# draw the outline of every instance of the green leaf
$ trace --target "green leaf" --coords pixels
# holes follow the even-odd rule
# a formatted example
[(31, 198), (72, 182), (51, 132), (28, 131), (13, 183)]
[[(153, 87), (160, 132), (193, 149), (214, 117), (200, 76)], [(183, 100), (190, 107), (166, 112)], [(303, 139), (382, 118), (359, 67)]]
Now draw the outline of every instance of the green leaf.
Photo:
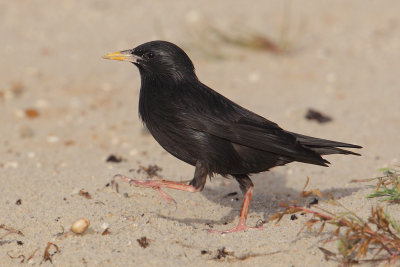
[(396, 232), (400, 234), (400, 226), (398, 222), (394, 219), (391, 217), (389, 213), (385, 212), (384, 214), (386, 218), (387, 218), (391, 225), (396, 231)]

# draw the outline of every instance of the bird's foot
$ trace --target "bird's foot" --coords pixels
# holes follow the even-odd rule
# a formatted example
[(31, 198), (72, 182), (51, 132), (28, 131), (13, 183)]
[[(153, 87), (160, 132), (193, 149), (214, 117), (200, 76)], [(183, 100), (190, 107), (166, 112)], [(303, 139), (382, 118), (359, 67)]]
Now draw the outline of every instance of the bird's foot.
[(250, 230), (263, 230), (263, 228), (261, 227), (248, 227), (246, 224), (248, 210), (252, 195), (253, 190), (253, 186), (249, 186), (245, 194), (240, 215), (238, 225), (234, 228), (229, 230), (221, 231), (213, 230), (209, 230), (209, 232), (214, 233), (218, 233), (222, 234)]
[(158, 191), (158, 192), (168, 203), (176, 205), (175, 206), (176, 209), (177, 207), (177, 202), (170, 196), (166, 193), (159, 187), (154, 187), (152, 188)]
[(148, 180), (135, 180), (129, 177), (120, 174), (116, 174), (112, 179), (111, 184), (114, 188), (115, 180), (118, 179), (128, 183), (130, 185), (145, 187), (149, 187), (157, 191), (167, 202), (175, 205), (176, 208), (177, 204), (176, 201), (161, 189), (162, 185), (163, 185), (163, 181), (155, 180), (154, 181)]
[(244, 223), (239, 222), (239, 224), (235, 227), (231, 229), (222, 231), (214, 230), (208, 230), (208, 232), (213, 233), (218, 233), (222, 234), (238, 232), (242, 231), (253, 230), (265, 230), (261, 227), (249, 227)]

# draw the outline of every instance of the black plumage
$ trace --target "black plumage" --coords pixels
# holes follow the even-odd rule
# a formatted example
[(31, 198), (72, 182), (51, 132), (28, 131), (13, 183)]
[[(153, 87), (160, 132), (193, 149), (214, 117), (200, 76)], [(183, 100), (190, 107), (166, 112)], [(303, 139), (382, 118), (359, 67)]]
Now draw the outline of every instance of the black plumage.
[(361, 148), (360, 146), (316, 138), (285, 131), (276, 124), (238, 105), (200, 82), (196, 76), (193, 64), (184, 51), (174, 44), (164, 41), (153, 41), (141, 45), (133, 49), (107, 55), (104, 58), (129, 61), (136, 65), (140, 71), (141, 83), (139, 106), (139, 114), (144, 123), (158, 143), (171, 154), (183, 161), (196, 167), (194, 178), (188, 185), (165, 181), (137, 181), (124, 176), (117, 176), (134, 184), (158, 189), (168, 201), (172, 199), (160, 189), (164, 187), (194, 192), (202, 190), (205, 184), (207, 175), (220, 174), (224, 176), (233, 176), (238, 182), (245, 195), (239, 225), (233, 229), (225, 232), (231, 232), (248, 229), (245, 223), (253, 185), (248, 174), (266, 171), (273, 167), (283, 165), (295, 161), (324, 166), (330, 163), (320, 155), (337, 154), (347, 154), (360, 155), (342, 148)]

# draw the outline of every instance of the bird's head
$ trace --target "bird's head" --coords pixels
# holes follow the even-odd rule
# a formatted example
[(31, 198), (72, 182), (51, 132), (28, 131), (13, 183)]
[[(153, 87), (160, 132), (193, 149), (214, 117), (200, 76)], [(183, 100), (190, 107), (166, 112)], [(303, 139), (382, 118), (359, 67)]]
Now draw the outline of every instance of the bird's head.
[(167, 79), (171, 78), (176, 81), (184, 79), (189, 79), (196, 78), (194, 67), (192, 62), (185, 52), (175, 44), (165, 41), (151, 41), (138, 46), (135, 48), (105, 55), (103, 58), (108, 59), (118, 60), (131, 62), (138, 67), (142, 78), (153, 78)]

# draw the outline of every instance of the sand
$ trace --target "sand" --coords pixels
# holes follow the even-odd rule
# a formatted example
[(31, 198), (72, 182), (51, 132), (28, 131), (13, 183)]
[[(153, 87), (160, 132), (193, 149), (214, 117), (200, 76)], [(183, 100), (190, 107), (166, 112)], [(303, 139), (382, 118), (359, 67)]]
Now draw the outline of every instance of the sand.
[[(265, 222), (263, 231), (249, 231), (226, 235), (210, 234), (205, 229), (226, 229), (236, 225), (243, 197), (235, 181), (217, 177), (208, 182), (203, 192), (195, 194), (168, 191), (178, 203), (177, 207), (167, 204), (154, 190), (131, 187), (119, 182), (119, 193), (107, 185), (115, 173), (120, 173), (143, 179), (148, 177), (140, 168), (155, 164), (163, 169), (158, 173), (168, 179), (182, 181), (191, 179), (195, 169), (165, 152), (143, 128), (137, 114), (140, 79), (138, 71), (127, 63), (114, 62), (101, 59), (104, 54), (134, 47), (149, 40), (165, 39), (184, 47), (194, 62), (199, 78), (205, 83), (236, 102), (279, 124), (283, 128), (304, 134), (362, 145), (362, 157), (334, 155), (326, 157), (332, 164), (330, 168), (294, 163), (252, 176), (255, 186), (248, 222), (251, 227), (282, 210), (278, 203), (295, 200), (309, 176), (311, 188), (331, 193), (344, 205), (366, 218), (377, 201), (364, 198), (372, 190), (364, 184), (350, 183), (352, 179), (373, 177), (380, 174), (377, 169), (399, 163), (400, 93), (399, 85), (400, 53), (400, 22), (398, 1), (252, 1), (251, 5), (241, 1), (94, 1), (50, 0), (34, 1), (19, 0), (0, 2), (1, 61), (0, 66), (0, 224), (22, 231), (1, 237), (7, 231), (0, 229), (0, 266), (17, 266), (23, 258), (24, 264), (50, 266), (50, 261), (42, 261), (48, 242), (56, 244), (49, 249), (53, 266), (338, 266), (335, 261), (326, 261), (318, 248), (330, 234), (304, 233), (297, 235), (302, 226), (312, 216), (301, 216), (295, 221), (285, 216), (279, 224)], [(209, 24), (230, 33), (258, 31), (277, 41), (283, 33), (291, 45), (290, 53), (282, 55), (234, 47), (223, 43), (213, 43), (197, 30)], [(304, 119), (307, 108), (314, 108), (331, 116), (334, 121), (322, 124)], [(81, 236), (66, 233), (74, 221), (83, 217), (90, 221), (90, 228)], [(400, 219), (400, 207), (381, 203), (395, 218)], [(121, 157), (120, 163), (105, 162), (110, 155)], [(337, 242), (324, 245), (335, 253)], [(90, 199), (79, 194), (80, 189), (90, 194)], [(232, 192), (238, 192), (235, 196), (223, 197)], [(101, 235), (107, 227), (109, 234)]]

